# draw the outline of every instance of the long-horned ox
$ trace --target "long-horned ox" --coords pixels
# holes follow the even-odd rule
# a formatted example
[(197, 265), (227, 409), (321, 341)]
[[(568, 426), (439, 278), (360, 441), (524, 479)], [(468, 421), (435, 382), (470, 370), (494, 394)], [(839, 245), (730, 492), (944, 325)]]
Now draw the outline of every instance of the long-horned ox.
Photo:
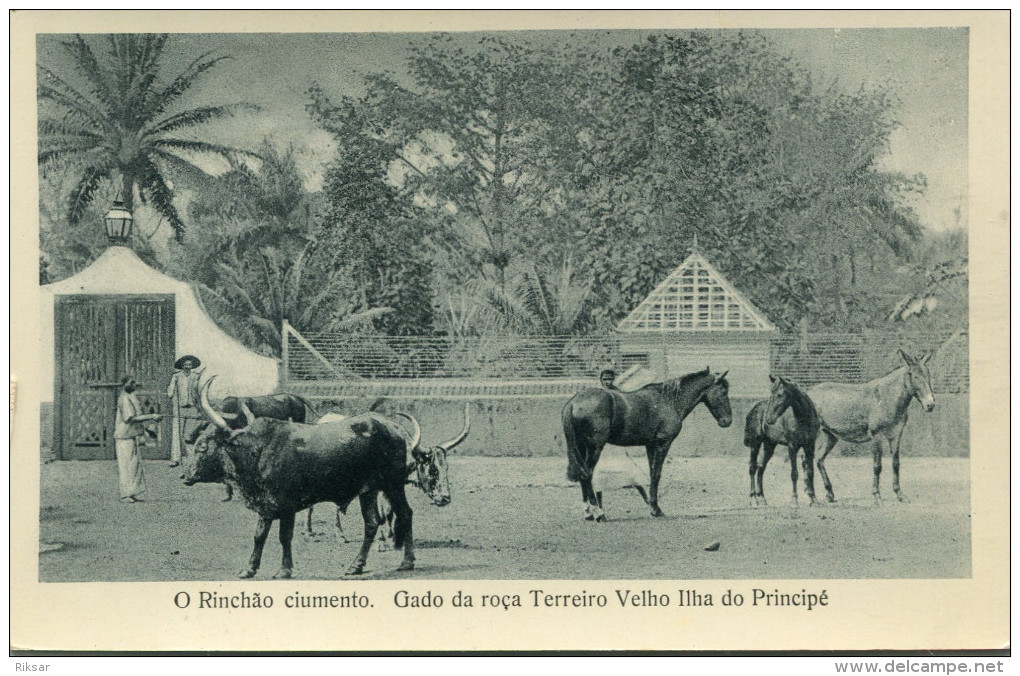
[[(330, 501), (345, 509), (356, 496), (359, 500), (365, 524), (364, 540), (356, 558), (346, 572), (350, 575), (362, 573), (380, 522), (375, 500), (380, 492), (386, 495), (395, 512), (395, 545), (405, 551), (399, 570), (412, 570), (415, 562), (412, 529), (412, 511), (404, 494), (408, 450), (416, 451), (421, 432), (415, 420), (415, 436), (410, 442), (401, 426), (376, 414), (361, 415), (331, 424), (310, 425), (257, 417), (245, 405), (241, 408), (248, 425), (239, 430), (232, 429), (208, 401), (209, 381), (200, 390), (201, 410), (216, 429), (197, 446), (185, 472), (184, 484), (230, 481), (238, 486), (247, 507), (259, 516), (248, 566), (239, 574), (244, 579), (255, 575), (260, 566), (263, 549), (273, 521), (279, 519), (282, 562), (277, 578), (291, 578), (293, 567), (291, 547), (296, 514), (316, 503)], [(437, 480), (426, 485), (436, 492), (448, 485), (444, 466), (430, 464), (424, 473), (437, 476)]]
[[(466, 439), (470, 430), (470, 404), (465, 404), (464, 413), (464, 427), (456, 437), (435, 446), (421, 448), (417, 440), (412, 451), (412, 459), (406, 466), (406, 482), (421, 489), (430, 499), (434, 505), (442, 507), (450, 503), (451, 497), (448, 476), (447, 454)], [(378, 512), (380, 516), (380, 549), (385, 548), (385, 542), (393, 537), (394, 510), (385, 495), (380, 493), (377, 500)], [(349, 420), (347, 416), (334, 412), (328, 412), (319, 419), (318, 424), (327, 424)], [(341, 520), (342, 509), (338, 508), (336, 515), (337, 537), (346, 542)], [(308, 534), (313, 534), (312, 519), (314, 507), (308, 509), (305, 529)], [(401, 413), (396, 413), (415, 424), (415, 440), (420, 439), (420, 431), (414, 418)], [(369, 411), (375, 411), (380, 401), (376, 400)], [(430, 469), (434, 464), (440, 471)], [(438, 482), (439, 486), (432, 486)]]

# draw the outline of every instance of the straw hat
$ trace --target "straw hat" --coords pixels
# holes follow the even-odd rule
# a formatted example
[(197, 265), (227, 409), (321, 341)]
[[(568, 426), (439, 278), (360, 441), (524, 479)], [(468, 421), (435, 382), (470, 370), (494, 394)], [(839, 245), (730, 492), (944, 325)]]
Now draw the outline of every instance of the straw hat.
[(175, 369), (179, 370), (183, 369), (183, 362), (188, 361), (192, 361), (192, 368), (198, 368), (201, 364), (201, 360), (193, 355), (183, 355), (175, 362), (174, 367)]

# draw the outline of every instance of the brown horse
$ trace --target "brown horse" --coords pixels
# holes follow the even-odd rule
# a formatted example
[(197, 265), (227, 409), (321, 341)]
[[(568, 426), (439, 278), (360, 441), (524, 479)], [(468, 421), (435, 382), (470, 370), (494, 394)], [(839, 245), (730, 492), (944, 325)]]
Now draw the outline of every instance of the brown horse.
[(680, 432), (683, 421), (699, 403), (704, 403), (721, 428), (729, 426), (732, 421), (726, 373), (714, 374), (707, 368), (703, 371), (660, 383), (654, 383), (632, 392), (604, 389), (586, 389), (577, 394), (563, 407), (562, 418), (568, 453), (567, 479), (580, 482), (587, 520), (606, 521), (592, 485), (593, 472), (605, 445), (609, 443), (620, 446), (646, 446), (650, 478), (649, 504), (652, 516), (663, 516), (658, 504), (658, 488), (663, 464), (672, 442)]
[(808, 393), (819, 413), (826, 446), (816, 462), (823, 480), (829, 503), (835, 500), (832, 486), (824, 466), (824, 460), (839, 439), (857, 443), (873, 441), (873, 495), (876, 503), (881, 503), (879, 484), (883, 453), (887, 448), (892, 452), (893, 489), (900, 502), (905, 500), (900, 488), (899, 475), (900, 462), (899, 447), (911, 400), (915, 398), (928, 413), (934, 410), (935, 403), (930, 383), (930, 374), (927, 366), (931, 355), (918, 359), (898, 350), (905, 364), (886, 375), (863, 384), (822, 383), (810, 389)]
[[(803, 449), (803, 467), (805, 474), (805, 489), (812, 505), (816, 504), (814, 485), (814, 449), (820, 426), (819, 418), (813, 402), (797, 385), (781, 377), (771, 376), (772, 386), (769, 399), (757, 403), (747, 415), (745, 424), (744, 445), (750, 448), (749, 472), (750, 476), (750, 506), (767, 505), (763, 490), (763, 473), (777, 445), (786, 445), (789, 453), (792, 488), (791, 506), (798, 506), (797, 485), (798, 474), (796, 461), (799, 449)], [(763, 445), (764, 451), (761, 464), (757, 463), (758, 454)]]

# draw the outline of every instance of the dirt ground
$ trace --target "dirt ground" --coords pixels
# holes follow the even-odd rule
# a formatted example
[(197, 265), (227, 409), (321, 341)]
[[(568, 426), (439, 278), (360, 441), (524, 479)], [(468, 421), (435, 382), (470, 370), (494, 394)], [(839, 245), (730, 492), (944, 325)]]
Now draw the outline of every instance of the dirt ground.
[[(634, 490), (609, 491), (604, 500), (610, 522), (598, 525), (581, 520), (580, 489), (564, 480), (564, 458), (450, 457), (453, 501), (448, 507), (434, 508), (417, 489), (407, 488), (414, 514), (417, 569), (408, 573), (395, 573), (401, 553), (372, 551), (363, 579), (667, 579), (942, 578), (971, 576), (970, 475), (968, 458), (903, 458), (902, 481), (909, 503), (897, 503), (890, 488), (891, 470), (887, 465), (881, 481), (886, 502), (877, 508), (871, 500), (871, 458), (832, 457), (827, 464), (839, 501), (810, 508), (801, 489), (801, 508), (789, 508), (789, 467), (777, 453), (766, 473), (767, 507), (749, 507), (746, 463), (738, 458), (669, 458), (659, 498), (666, 517), (653, 519)], [(222, 503), (223, 488), (217, 485), (183, 486), (165, 462), (145, 462), (148, 491), (145, 502), (129, 505), (118, 502), (115, 462), (52, 462), (41, 467), (40, 578), (41, 582), (231, 580), (247, 561), (256, 519), (240, 500)], [(342, 544), (334, 537), (332, 504), (315, 510), (316, 536), (294, 535), (295, 579), (339, 579), (357, 552), (357, 543)], [(280, 549), (274, 525), (257, 578), (269, 579), (279, 567)], [(360, 539), (362, 523), (356, 501), (342, 520), (349, 536)], [(718, 541), (718, 551), (706, 551), (705, 546)], [(818, 493), (825, 496), (816, 475)]]

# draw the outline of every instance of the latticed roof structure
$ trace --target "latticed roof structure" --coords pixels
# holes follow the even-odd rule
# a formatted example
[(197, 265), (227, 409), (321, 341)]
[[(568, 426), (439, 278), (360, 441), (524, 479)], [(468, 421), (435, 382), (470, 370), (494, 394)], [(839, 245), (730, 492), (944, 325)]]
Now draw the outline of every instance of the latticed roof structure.
[(648, 295), (617, 327), (621, 333), (671, 333), (728, 331), (733, 332), (768, 332), (776, 330), (771, 322), (726, 280), (701, 254), (695, 246), (688, 258)]

